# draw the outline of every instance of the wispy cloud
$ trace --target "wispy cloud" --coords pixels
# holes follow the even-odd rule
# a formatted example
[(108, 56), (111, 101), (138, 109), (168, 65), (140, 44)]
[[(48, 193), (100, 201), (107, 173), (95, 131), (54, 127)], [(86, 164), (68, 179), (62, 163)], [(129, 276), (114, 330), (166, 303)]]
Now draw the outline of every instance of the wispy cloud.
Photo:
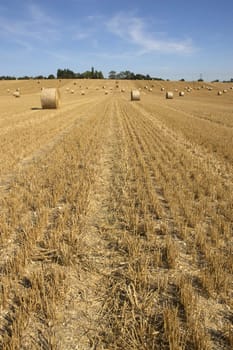
[(0, 36), (6, 38), (11, 42), (13, 42), (25, 48), (30, 49), (39, 42), (42, 43), (42, 42), (47, 43), (58, 38), (58, 32), (56, 22), (49, 16), (37, 5), (31, 2), (25, 9), (25, 18), (13, 18), (0, 16)]
[(191, 39), (181, 40), (173, 39), (168, 37), (168, 35), (164, 36), (164, 32), (161, 39), (161, 33), (154, 33), (151, 29), (146, 26), (146, 22), (143, 18), (131, 15), (127, 15), (122, 13), (118, 13), (109, 20), (108, 20), (106, 24), (109, 31), (123, 40), (127, 41), (132, 44), (137, 45), (140, 50), (140, 54), (143, 54), (151, 52), (172, 53), (192, 53), (195, 49)]

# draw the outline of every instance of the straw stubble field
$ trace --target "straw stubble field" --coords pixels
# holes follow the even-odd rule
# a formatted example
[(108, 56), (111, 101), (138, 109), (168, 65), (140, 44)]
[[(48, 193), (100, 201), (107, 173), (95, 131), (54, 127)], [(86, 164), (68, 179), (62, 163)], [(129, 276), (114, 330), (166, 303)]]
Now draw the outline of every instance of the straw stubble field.
[[(162, 349), (181, 350), (231, 349), (233, 345), (232, 225), (233, 161), (233, 89), (218, 97), (217, 90), (225, 88), (220, 84), (209, 84), (214, 90), (196, 89), (199, 83), (192, 83), (192, 91), (179, 98), (179, 93), (187, 83), (173, 82), (153, 82), (105, 81), (55, 81), (17, 81), (0, 83), (0, 141), (1, 156), (0, 179), (0, 349)], [(58, 110), (41, 110), (40, 105), (41, 86), (60, 87), (62, 103)], [(141, 101), (130, 102), (131, 88), (141, 88)], [(13, 91), (20, 87), (21, 98), (15, 98), (6, 89)], [(165, 91), (175, 91), (173, 100), (165, 100)]]

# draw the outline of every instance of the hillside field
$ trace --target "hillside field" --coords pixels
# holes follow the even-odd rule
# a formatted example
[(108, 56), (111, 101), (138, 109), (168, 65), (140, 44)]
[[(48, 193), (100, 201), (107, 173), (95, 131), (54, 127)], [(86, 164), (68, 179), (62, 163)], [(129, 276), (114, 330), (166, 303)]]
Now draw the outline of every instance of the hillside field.
[[(0, 350), (49, 350), (91, 349), (100, 350), (227, 350), (233, 349), (233, 90), (233, 84), (222, 83), (161, 81), (56, 80), (0, 81)], [(41, 109), (40, 96), (42, 87), (59, 87), (62, 103), (58, 109)], [(140, 89), (141, 101), (131, 101), (130, 95), (131, 89)], [(173, 91), (174, 99), (165, 99), (166, 91)], [(20, 89), (20, 97), (16, 98), (12, 94), (16, 89)], [(218, 90), (227, 92), (218, 97)], [(179, 96), (179, 91), (185, 91), (185, 96)]]

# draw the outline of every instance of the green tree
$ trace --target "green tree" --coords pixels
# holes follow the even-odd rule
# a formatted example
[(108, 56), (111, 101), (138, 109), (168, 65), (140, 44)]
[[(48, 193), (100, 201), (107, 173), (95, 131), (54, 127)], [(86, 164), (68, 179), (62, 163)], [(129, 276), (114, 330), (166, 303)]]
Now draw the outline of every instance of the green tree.
[(116, 79), (116, 71), (113, 70), (109, 72), (108, 77), (110, 79)]

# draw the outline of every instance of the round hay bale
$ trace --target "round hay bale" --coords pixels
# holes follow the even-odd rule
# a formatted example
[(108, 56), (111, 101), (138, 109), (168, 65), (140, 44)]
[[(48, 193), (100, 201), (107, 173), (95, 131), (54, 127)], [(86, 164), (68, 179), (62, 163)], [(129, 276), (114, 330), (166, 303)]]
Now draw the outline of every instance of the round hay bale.
[(163, 87), (161, 87), (161, 91), (164, 91), (166, 89)]
[(74, 90), (73, 89), (70, 91), (72, 95), (73, 93), (74, 95)]
[(125, 92), (125, 89), (123, 88), (122, 87), (121, 92)]
[(169, 91), (167, 91), (166, 94), (166, 99), (173, 99), (173, 92)]
[(152, 88), (149, 88), (148, 91), (151, 92), (153, 91)]
[(10, 91), (10, 89), (7, 89), (8, 94)]
[(140, 100), (140, 91), (138, 90), (132, 90), (131, 93), (131, 101), (135, 101)]
[(83, 89), (81, 92), (81, 95), (85, 95), (85, 91)]
[(59, 107), (60, 103), (60, 93), (58, 89), (56, 88), (44, 88), (41, 93), (41, 104), (43, 109), (56, 109)]
[(17, 89), (15, 90), (19, 92), (20, 90), (20, 88), (15, 88)]
[(222, 91), (218, 91), (218, 95), (222, 95)]
[(178, 89), (176, 88), (173, 90), (176, 92), (178, 92)]
[(20, 97), (20, 92), (19, 91), (15, 91), (13, 94), (13, 96), (17, 98)]
[(225, 89), (224, 88), (223, 93), (227, 93), (227, 91), (229, 90)]
[(179, 96), (184, 96), (184, 94), (185, 96), (184, 91), (180, 91), (179, 94)]
[(105, 95), (109, 94), (108, 93), (107, 89), (105, 92)]

